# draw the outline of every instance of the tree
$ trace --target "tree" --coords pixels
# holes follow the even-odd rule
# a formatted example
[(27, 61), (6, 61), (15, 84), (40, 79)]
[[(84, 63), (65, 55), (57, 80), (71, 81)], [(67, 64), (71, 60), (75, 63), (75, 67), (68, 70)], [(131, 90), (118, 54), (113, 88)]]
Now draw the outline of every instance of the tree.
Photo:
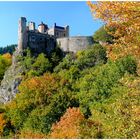
[(94, 66), (98, 64), (102, 64), (106, 63), (107, 59), (106, 55), (106, 51), (105, 48), (104, 48), (99, 44), (93, 44), (95, 45), (91, 46), (87, 49), (86, 50), (77, 52), (77, 59), (76, 59), (74, 64), (81, 70)]
[(55, 74), (46, 73), (43, 76), (30, 78), (23, 81), (19, 87), (19, 92), (21, 92), (15, 96), (17, 97), (5, 106), (7, 106), (6, 111), (6, 115), (15, 127), (16, 132), (17, 134), (18, 130), (23, 130), (23, 132), (30, 130), (31, 133), (36, 134), (40, 133), (47, 134), (50, 130), (52, 123), (58, 121), (68, 107), (79, 106), (78, 101), (70, 90), (68, 81)]
[(109, 28), (113, 28), (117, 29), (110, 32), (108, 32), (108, 33), (114, 36), (115, 40), (114, 39), (114, 44), (110, 45), (107, 46), (108, 53), (108, 57), (109, 57), (114, 60), (115, 59), (122, 57), (129, 54), (136, 56), (138, 59), (140, 55), (140, 24), (139, 20), (140, 14), (140, 3), (138, 2), (100, 2), (94, 3), (88, 2), (88, 4), (94, 17), (97, 18), (101, 19), (102, 21), (106, 23), (106, 27)]
[(109, 34), (107, 32), (105, 28), (105, 26), (103, 26), (95, 32), (93, 36), (94, 41), (98, 42), (109, 43), (113, 43), (113, 36), (112, 36)]
[(78, 108), (68, 108), (65, 114), (61, 117), (60, 121), (56, 123), (52, 126), (51, 131), (52, 131), (50, 135), (50, 138), (56, 139), (60, 138), (58, 139), (64, 139), (69, 138), (67, 139), (71, 139), (75, 138), (73, 139), (79, 138), (80, 123), (84, 120), (84, 117), (80, 111), (80, 109)]
[(2, 137), (5, 125), (6, 125), (6, 119), (5, 121), (3, 113), (0, 113), (0, 139)]
[(1, 47), (0, 50), (0, 54), (10, 53), (12, 55), (15, 50), (15, 48), (18, 46), (15, 44), (11, 45), (9, 45), (5, 47)]
[(12, 61), (12, 57), (8, 52), (7, 54), (1, 55), (0, 58), (0, 82), (2, 80), (5, 72), (10, 65), (11, 65)]
[(42, 75), (44, 72), (49, 71), (50, 71), (52, 67), (51, 62), (50, 64), (48, 57), (47, 59), (43, 53), (42, 53), (41, 54), (40, 53), (36, 59), (37, 60), (33, 63), (32, 68), (34, 72), (35, 70), (36, 74), (37, 75)]
[[(123, 77), (125, 73), (128, 73), (136, 75), (136, 64), (135, 59), (132, 58), (134, 57), (127, 56), (127, 57), (119, 59), (115, 62), (110, 61), (104, 65), (100, 66), (97, 66), (95, 69), (94, 67), (89, 70), (89, 73), (87, 73), (77, 81), (77, 85), (79, 88), (79, 92), (78, 96), (79, 96), (80, 107), (85, 116), (89, 117), (90, 114), (91, 116), (91, 112), (90, 108), (92, 104), (102, 102), (106, 99), (110, 97), (112, 94), (112, 88), (116, 87), (119, 83), (119, 79)], [(83, 97), (84, 95), (84, 99)]]

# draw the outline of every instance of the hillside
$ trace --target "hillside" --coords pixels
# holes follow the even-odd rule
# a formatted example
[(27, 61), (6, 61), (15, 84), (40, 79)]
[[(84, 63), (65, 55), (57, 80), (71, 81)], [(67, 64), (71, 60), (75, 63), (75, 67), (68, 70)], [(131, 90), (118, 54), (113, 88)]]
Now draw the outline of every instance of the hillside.
[[(134, 19), (133, 16), (136, 16), (139, 9), (135, 9), (137, 3), (123, 2), (98, 2), (95, 4), (89, 2), (88, 4), (94, 15), (107, 23), (93, 34), (94, 44), (89, 46), (85, 50), (81, 50), (75, 53), (64, 53), (58, 46), (47, 54), (43, 53), (43, 52), (36, 55), (30, 48), (24, 50), (22, 55), (18, 55), (16, 51), (13, 55), (15, 59), (11, 67), (11, 56), (7, 55), (1, 56), (5, 62), (10, 62), (4, 66), (5, 70), (0, 67), (0, 71), (2, 70), (2, 79), (5, 71), (5, 73), (8, 77), (4, 76), (3, 83), (8, 82), (3, 87), (4, 90), (9, 83), (10, 78), (21, 78), (21, 80), (18, 84), (18, 92), (15, 97), (8, 96), (9, 102), (0, 105), (0, 138), (40, 138), (77, 139), (102, 138), (106, 139), (111, 138), (111, 139), (116, 138), (135, 139), (140, 138), (140, 94), (139, 55), (133, 51), (139, 48), (136, 36), (138, 32), (134, 32), (132, 24), (129, 18)], [(120, 20), (116, 20), (114, 24), (114, 17), (121, 11)], [(128, 37), (128, 33), (131, 28), (134, 36), (132, 41), (132, 36)], [(122, 20), (120, 23), (122, 13), (126, 16), (126, 21)], [(122, 33), (122, 28), (125, 25), (128, 32)], [(126, 13), (131, 11), (135, 12), (128, 17)], [(125, 8), (124, 12), (122, 9), (122, 4)], [(104, 14), (107, 9), (108, 16)], [(125, 42), (126, 47), (121, 47)], [(4, 94), (12, 92), (6, 89), (8, 92)], [(15, 71), (11, 74), (11, 70)], [(125, 52), (127, 50), (134, 50), (130, 51)], [(117, 13), (115, 12), (117, 6)], [(108, 10), (110, 7), (111, 11)]]

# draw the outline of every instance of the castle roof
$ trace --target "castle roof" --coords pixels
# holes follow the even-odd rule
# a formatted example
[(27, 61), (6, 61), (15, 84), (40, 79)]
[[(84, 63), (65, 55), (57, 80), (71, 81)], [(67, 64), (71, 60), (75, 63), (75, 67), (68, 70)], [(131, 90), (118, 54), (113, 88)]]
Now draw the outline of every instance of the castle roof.
[(40, 22), (42, 23), (37, 26), (44, 26), (48, 28), (48, 26), (42, 22)]
[(55, 26), (55, 28), (60, 29), (66, 29), (63, 27), (59, 26)]
[(65, 28), (61, 26), (57, 26), (55, 22), (54, 24), (54, 28), (59, 29), (60, 29), (64, 30)]

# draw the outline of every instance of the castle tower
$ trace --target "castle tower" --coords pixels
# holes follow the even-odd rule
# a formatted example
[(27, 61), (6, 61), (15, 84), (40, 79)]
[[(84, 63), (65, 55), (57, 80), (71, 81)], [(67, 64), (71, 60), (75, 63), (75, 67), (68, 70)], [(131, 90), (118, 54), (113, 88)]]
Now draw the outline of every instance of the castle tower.
[(29, 30), (34, 31), (35, 31), (35, 22), (29, 22), (28, 27), (29, 25)]
[(21, 17), (19, 20), (18, 27), (18, 51), (21, 52), (23, 51), (23, 48), (24, 50), (27, 46), (27, 40), (26, 27), (26, 18), (25, 17)]
[(44, 33), (48, 30), (48, 26), (42, 22), (40, 22), (42, 23), (38, 25), (38, 30), (40, 33)]
[(69, 26), (67, 24), (65, 27), (66, 37), (69, 37)]

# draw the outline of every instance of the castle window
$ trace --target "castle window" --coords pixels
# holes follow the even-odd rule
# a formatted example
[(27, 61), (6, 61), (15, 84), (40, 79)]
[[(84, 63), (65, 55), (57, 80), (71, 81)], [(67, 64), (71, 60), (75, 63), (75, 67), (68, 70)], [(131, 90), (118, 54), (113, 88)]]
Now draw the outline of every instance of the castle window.
[(35, 42), (35, 36), (31, 36), (31, 41), (34, 42)]
[(44, 40), (42, 39), (44, 38), (40, 38), (40, 41)]
[(65, 38), (65, 34), (64, 32), (64, 36)]

